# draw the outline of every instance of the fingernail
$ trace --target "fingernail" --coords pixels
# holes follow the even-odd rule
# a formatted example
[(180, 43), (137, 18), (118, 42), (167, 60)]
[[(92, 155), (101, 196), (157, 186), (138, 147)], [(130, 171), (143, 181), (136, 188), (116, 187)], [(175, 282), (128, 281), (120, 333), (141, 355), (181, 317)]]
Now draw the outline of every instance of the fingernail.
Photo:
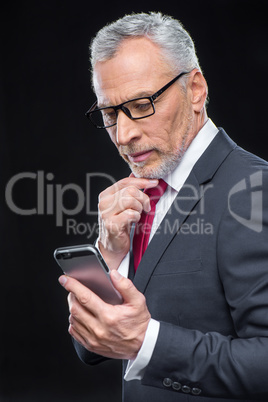
[(58, 280), (60, 284), (64, 287), (67, 281), (67, 277), (65, 276), (61, 276)]
[(122, 276), (117, 270), (113, 270), (112, 273), (112, 274), (114, 278), (114, 279), (119, 281), (122, 277)]
[(158, 185), (158, 182), (160, 182), (156, 179), (151, 179), (150, 181), (149, 179), (148, 185), (147, 183), (146, 188), (156, 187), (154, 186)]

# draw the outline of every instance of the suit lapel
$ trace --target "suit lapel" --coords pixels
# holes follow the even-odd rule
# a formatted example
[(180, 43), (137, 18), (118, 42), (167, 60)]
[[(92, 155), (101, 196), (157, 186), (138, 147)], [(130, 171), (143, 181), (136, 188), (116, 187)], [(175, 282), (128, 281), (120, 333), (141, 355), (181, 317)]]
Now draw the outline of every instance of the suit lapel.
[[(210, 181), (218, 169), (230, 152), (234, 149), (236, 145), (227, 135), (222, 128), (200, 158), (195, 165), (182, 188), (178, 194), (147, 248), (143, 256), (133, 281), (135, 285), (140, 292), (144, 293), (151, 276), (158, 262), (168, 246), (194, 208), (200, 200), (202, 196), (201, 185)], [(133, 271), (132, 265), (129, 272)]]

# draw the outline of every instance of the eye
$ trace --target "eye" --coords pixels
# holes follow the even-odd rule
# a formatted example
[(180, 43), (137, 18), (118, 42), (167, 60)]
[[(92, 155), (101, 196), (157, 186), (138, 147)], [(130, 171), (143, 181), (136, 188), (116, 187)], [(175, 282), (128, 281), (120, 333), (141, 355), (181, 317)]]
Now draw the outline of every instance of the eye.
[(151, 103), (147, 100), (143, 100), (145, 101), (138, 101), (134, 103), (134, 108), (137, 110), (143, 112), (141, 111), (146, 111), (150, 109), (151, 105)]
[(145, 98), (146, 99), (138, 99), (129, 103), (127, 106), (128, 107), (130, 111), (132, 116), (137, 118), (142, 117), (149, 115), (153, 113), (153, 108), (151, 103), (149, 99)]
[(116, 121), (117, 117), (116, 113), (113, 108), (110, 108), (102, 110), (103, 121), (107, 124), (112, 124)]

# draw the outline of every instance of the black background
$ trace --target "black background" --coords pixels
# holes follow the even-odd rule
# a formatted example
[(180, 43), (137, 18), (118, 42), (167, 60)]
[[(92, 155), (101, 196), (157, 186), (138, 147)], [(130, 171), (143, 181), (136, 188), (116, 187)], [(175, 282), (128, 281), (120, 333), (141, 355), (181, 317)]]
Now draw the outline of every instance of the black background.
[[(121, 362), (111, 361), (97, 367), (88, 367), (81, 363), (74, 352), (68, 332), (68, 313), (65, 290), (56, 282), (60, 272), (53, 259), (53, 250), (62, 245), (93, 242), (97, 235), (96, 230), (90, 238), (83, 231), (84, 223), (97, 224), (96, 215), (88, 215), (84, 207), (76, 216), (64, 216), (62, 226), (56, 226), (56, 216), (48, 213), (22, 216), (11, 211), (6, 202), (4, 189), (11, 178), (18, 173), (44, 174), (44, 194), (50, 191), (73, 182), (85, 192), (87, 174), (100, 172), (111, 175), (116, 181), (130, 173), (105, 133), (92, 128), (83, 114), (95, 99), (90, 87), (88, 45), (92, 36), (105, 24), (132, 11), (162, 11), (181, 20), (194, 39), (202, 68), (209, 85), (209, 102), (208, 113), (216, 125), (224, 127), (228, 134), (243, 147), (268, 160), (266, 125), (267, 113), (267, 73), (268, 69), (266, 1), (255, 0), (173, 1), (160, 3), (150, 2), (47, 1), (11, 1), (1, 9), (1, 82), (0, 89), (1, 125), (1, 223), (0, 338), (0, 401), (16, 402), (27, 401), (120, 401), (121, 389)], [(22, 209), (36, 208), (37, 203), (37, 180), (26, 178), (14, 185), (13, 200)], [(109, 184), (106, 178), (92, 179), (90, 191), (90, 204), (92, 212), (96, 210), (98, 193)], [(78, 202), (73, 191), (65, 191), (64, 206), (72, 210)], [(80, 224), (80, 233), (67, 233), (67, 221), (70, 217)]]

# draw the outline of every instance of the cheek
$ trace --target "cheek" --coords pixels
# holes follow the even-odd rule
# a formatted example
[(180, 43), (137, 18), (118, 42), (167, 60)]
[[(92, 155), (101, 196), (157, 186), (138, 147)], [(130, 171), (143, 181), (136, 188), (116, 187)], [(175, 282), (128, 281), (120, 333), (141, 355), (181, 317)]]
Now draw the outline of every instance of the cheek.
[(174, 142), (178, 145), (188, 132), (189, 130), (189, 125), (192, 119), (191, 110), (189, 106), (186, 101), (182, 101), (176, 104), (172, 107), (168, 116), (166, 116), (166, 127), (169, 132), (170, 141)]
[(173, 131), (174, 127), (177, 126), (179, 121), (181, 121), (182, 111), (183, 110), (181, 100), (179, 103), (177, 99), (174, 99), (172, 102), (164, 103), (163, 102), (156, 113), (156, 114), (158, 121), (158, 125), (164, 129), (169, 132)]
[(155, 114), (155, 119), (152, 119), (150, 126), (149, 124), (150, 133), (151, 133), (150, 137), (156, 147), (158, 145), (164, 150), (169, 150), (177, 146), (179, 141), (180, 133), (181, 119), (177, 111), (169, 110), (171, 109), (165, 110), (162, 109), (156, 116)]
[(168, 125), (168, 123), (163, 120), (165, 119), (161, 120), (158, 115), (158, 119), (156, 119), (149, 124), (147, 129), (144, 130), (145, 135), (147, 139), (144, 138), (144, 142), (146, 142), (151, 145), (160, 150), (165, 149), (166, 149), (169, 144), (169, 130), (167, 129)]
[[(162, 133), (171, 131), (168, 129), (171, 127), (173, 119), (172, 117), (173, 113), (166, 107), (161, 106), (163, 107), (157, 109), (155, 114), (147, 119), (146, 124), (144, 127), (146, 133), (150, 133), (150, 137), (163, 137)], [(166, 133), (165, 136), (167, 135)]]

